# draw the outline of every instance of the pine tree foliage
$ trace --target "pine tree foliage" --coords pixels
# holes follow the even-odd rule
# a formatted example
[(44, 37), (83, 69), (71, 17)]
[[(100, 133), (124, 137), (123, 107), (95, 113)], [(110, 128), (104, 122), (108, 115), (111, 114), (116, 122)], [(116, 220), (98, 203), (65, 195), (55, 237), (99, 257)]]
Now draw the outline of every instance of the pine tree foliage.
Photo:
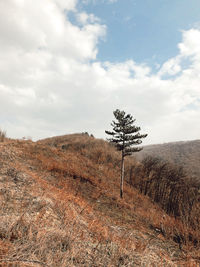
[(143, 149), (140, 147), (135, 147), (135, 145), (139, 145), (143, 142), (142, 141), (141, 139), (146, 137), (148, 135), (146, 134), (140, 134), (139, 132), (141, 129), (133, 124), (135, 121), (131, 115), (117, 109), (113, 113), (116, 119), (116, 121), (112, 121), (111, 126), (113, 127), (113, 131), (106, 131), (105, 130), (106, 134), (113, 136), (107, 140), (115, 144), (116, 148), (120, 151), (122, 151), (124, 157), (130, 155), (134, 152), (137, 152)]
[(137, 152), (143, 149), (140, 147), (134, 147), (142, 143), (141, 139), (146, 137), (147, 135), (148, 134), (143, 134), (143, 135), (139, 133), (140, 129), (141, 128), (134, 125), (135, 120), (131, 115), (117, 109), (113, 113), (116, 119), (116, 121), (112, 121), (111, 126), (113, 127), (113, 131), (105, 131), (105, 133), (112, 136), (112, 137), (107, 140), (111, 142), (112, 143), (114, 143), (117, 149), (122, 152), (121, 169), (120, 191), (120, 195), (121, 199), (123, 196), (123, 192), (124, 172), (124, 160), (125, 156), (131, 155), (133, 152)]

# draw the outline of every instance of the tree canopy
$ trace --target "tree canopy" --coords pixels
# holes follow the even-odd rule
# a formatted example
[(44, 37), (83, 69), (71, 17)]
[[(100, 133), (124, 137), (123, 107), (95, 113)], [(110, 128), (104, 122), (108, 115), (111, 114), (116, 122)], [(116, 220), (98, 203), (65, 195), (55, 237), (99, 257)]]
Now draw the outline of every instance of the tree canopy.
[(105, 133), (112, 136), (113, 137), (108, 139), (108, 141), (115, 144), (116, 148), (120, 151), (122, 151), (124, 157), (130, 155), (134, 152), (138, 152), (139, 151), (143, 149), (140, 147), (136, 147), (136, 145), (140, 145), (142, 142), (141, 138), (146, 138), (147, 134), (141, 134), (138, 132), (142, 129), (139, 129), (141, 128), (134, 125), (135, 120), (130, 114), (126, 114), (125, 111), (121, 111), (118, 109), (113, 112), (113, 113), (116, 119), (116, 121), (112, 121), (111, 125), (114, 129), (111, 131), (107, 131), (106, 129)]

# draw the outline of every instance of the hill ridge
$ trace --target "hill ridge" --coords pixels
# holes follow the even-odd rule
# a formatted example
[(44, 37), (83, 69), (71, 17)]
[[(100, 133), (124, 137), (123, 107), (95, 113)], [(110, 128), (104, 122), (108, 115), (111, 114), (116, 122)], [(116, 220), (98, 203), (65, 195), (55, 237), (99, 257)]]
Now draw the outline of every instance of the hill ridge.
[[(0, 144), (0, 198), (2, 204), (0, 210), (1, 219), (0, 224), (0, 260), (6, 264), (11, 261), (18, 261), (21, 266), (31, 266), (31, 261), (37, 261), (37, 266), (106, 266), (140, 266), (149, 264), (159, 266), (163, 264), (167, 266), (178, 266), (178, 264), (198, 264), (198, 253), (195, 249), (188, 251), (187, 257), (185, 248), (180, 249), (179, 244), (173, 240), (173, 230), (176, 223), (176, 230), (182, 224), (168, 215), (157, 205), (153, 203), (147, 196), (143, 196), (126, 182), (125, 187), (125, 198), (121, 200), (119, 196), (119, 169), (120, 155), (105, 141), (82, 134), (77, 134), (45, 139), (35, 142), (23, 140), (7, 140)], [(128, 168), (129, 164), (139, 164), (132, 159), (128, 159), (126, 163)]]

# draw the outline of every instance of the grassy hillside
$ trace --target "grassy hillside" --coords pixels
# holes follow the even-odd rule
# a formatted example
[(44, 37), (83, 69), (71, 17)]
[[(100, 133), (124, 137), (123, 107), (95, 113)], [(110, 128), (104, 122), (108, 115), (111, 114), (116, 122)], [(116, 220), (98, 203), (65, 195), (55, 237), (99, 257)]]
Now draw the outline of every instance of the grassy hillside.
[(136, 156), (140, 159), (144, 157), (146, 155), (150, 155), (157, 156), (179, 165), (184, 166), (184, 168), (187, 172), (190, 177), (196, 179), (200, 180), (200, 163), (199, 165), (200, 159), (200, 140), (196, 140), (192, 141), (176, 142), (162, 144), (145, 146), (144, 149)]
[[(0, 144), (0, 198), (1, 202), (0, 211), (0, 266), (50, 266), (54, 267), (91, 266), (200, 266), (199, 236), (195, 232), (196, 244), (193, 238), (187, 238), (192, 231), (191, 227), (184, 224), (180, 219), (166, 214), (158, 204), (153, 203), (149, 197), (142, 194), (137, 189), (130, 185), (130, 173), (134, 170), (140, 169), (141, 164), (130, 159), (126, 159), (126, 181), (124, 191), (124, 199), (119, 199), (120, 154), (105, 141), (96, 139), (85, 134), (76, 134), (50, 138), (36, 142), (21, 140), (6, 140)], [(180, 244), (179, 236), (185, 236), (184, 242)], [(139, 177), (143, 178), (141, 172)]]

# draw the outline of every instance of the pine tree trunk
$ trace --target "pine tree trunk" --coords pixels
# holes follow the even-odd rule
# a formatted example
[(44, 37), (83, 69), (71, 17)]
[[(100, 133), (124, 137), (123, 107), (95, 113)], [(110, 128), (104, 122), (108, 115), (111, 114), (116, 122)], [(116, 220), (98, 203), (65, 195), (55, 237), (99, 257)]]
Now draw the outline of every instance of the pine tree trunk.
[(120, 197), (123, 198), (123, 189), (124, 175), (124, 155), (122, 150), (121, 168), (121, 174), (120, 189)]

